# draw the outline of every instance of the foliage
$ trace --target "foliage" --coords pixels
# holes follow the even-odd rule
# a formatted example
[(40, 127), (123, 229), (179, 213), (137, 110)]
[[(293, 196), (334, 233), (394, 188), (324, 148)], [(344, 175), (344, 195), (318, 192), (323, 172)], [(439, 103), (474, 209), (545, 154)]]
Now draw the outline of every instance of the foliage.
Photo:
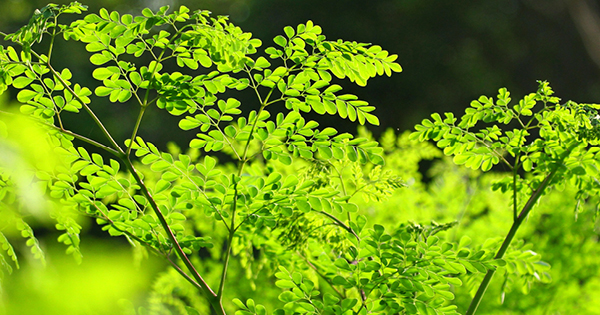
[[(416, 126), (416, 132), (410, 136), (414, 139), (424, 140), (429, 139), (436, 141), (438, 146), (443, 149), (445, 154), (452, 155), (455, 163), (486, 172), (501, 161), (511, 170), (511, 174), (493, 184), (493, 188), (512, 194), (513, 224), (495, 258), (503, 258), (514, 236), (542, 194), (555, 187), (563, 189), (567, 183), (575, 185), (577, 203), (593, 201), (598, 193), (598, 135), (598, 111), (599, 105), (591, 104), (578, 104), (571, 101), (561, 104), (547, 82), (539, 82), (538, 92), (527, 95), (515, 105), (510, 105), (510, 93), (505, 89), (500, 89), (497, 100), (484, 96), (472, 102), (457, 124), (457, 120), (452, 113), (446, 113), (443, 119), (437, 113), (432, 115), (433, 121), (426, 119), (421, 124)], [(495, 271), (489, 270), (466, 314), (474, 314)], [(513, 129), (503, 130), (496, 124), (509, 125), (513, 122)], [(480, 122), (488, 125), (475, 131), (471, 131)]]
[[(576, 312), (582, 314), (595, 314), (600, 302), (593, 294), (598, 285), (597, 269), (598, 219), (594, 214), (597, 206), (592, 202), (581, 203), (576, 214), (576, 187), (567, 184), (563, 190), (548, 190), (535, 209), (529, 214), (527, 224), (522, 224), (517, 236), (511, 247), (525, 246), (527, 252), (552, 265), (551, 269), (541, 261), (532, 263), (538, 269), (529, 278), (510, 273), (499, 267), (478, 310), (482, 314), (544, 314), (555, 312)], [(513, 221), (510, 205), (510, 194), (492, 190), (492, 184), (511, 174), (502, 171), (480, 172), (456, 165), (447, 157), (434, 161), (428, 172), (421, 174), (418, 167), (425, 160), (443, 153), (427, 142), (420, 143), (416, 140), (408, 140), (408, 134), (394, 136), (392, 132), (387, 132), (381, 141), (390, 153), (386, 157), (386, 166), (395, 167), (402, 165), (402, 176), (410, 186), (398, 190), (379, 206), (372, 203), (358, 202), (359, 208), (369, 217), (369, 221), (383, 225), (410, 220), (421, 222), (448, 222), (455, 219), (458, 224), (442, 236), (449, 242), (456, 243), (464, 236), (470, 236), (473, 245), (486, 243), (488, 239), (496, 240), (495, 251), (499, 248), (501, 240), (498, 236), (506, 234)], [(452, 303), (458, 306), (459, 314), (466, 311), (481, 281), (482, 274), (464, 281), (464, 286), (453, 291), (456, 297)], [(523, 262), (514, 263), (515, 268)], [(523, 244), (519, 239), (526, 240)]]
[[(119, 236), (165, 259), (173, 267), (159, 276), (150, 299), (150, 312), (161, 313), (197, 314), (205, 312), (247, 314), (457, 314), (457, 307), (452, 301), (465, 283), (467, 292), (498, 270), (504, 272), (509, 287), (529, 288), (534, 281), (548, 281), (548, 265), (522, 241), (509, 246), (516, 230), (511, 229), (508, 242), (494, 237), (472, 246), (468, 235), (455, 240), (442, 237), (457, 224), (444, 216), (445, 223), (421, 224), (401, 221), (393, 227), (368, 223), (367, 203), (385, 200), (407, 183), (416, 189), (424, 187), (416, 173), (421, 159), (441, 156), (431, 145), (415, 143), (414, 139), (433, 139), (459, 164), (486, 171), (503, 160), (512, 170), (508, 180), (498, 180), (493, 188), (512, 194), (515, 225), (517, 229), (541, 194), (569, 180), (578, 188), (577, 198), (584, 201), (595, 191), (597, 126), (597, 105), (559, 104), (547, 84), (510, 109), (508, 91), (501, 90), (498, 102), (483, 97), (476, 101), (457, 125), (453, 114), (424, 121), (413, 135), (397, 137), (389, 131), (379, 143), (362, 130), (359, 138), (308, 119), (307, 113), (335, 115), (360, 124), (379, 124), (372, 105), (352, 94), (341, 94), (342, 87), (333, 81), (347, 78), (362, 87), (374, 76), (402, 71), (395, 58), (379, 46), (339, 40), (329, 41), (311, 21), (294, 28), (287, 26), (274, 40), (275, 46), (259, 51), (263, 43), (229, 22), (226, 17), (211, 18), (207, 11), (190, 12), (184, 5), (170, 14), (166, 6), (155, 12), (146, 8), (139, 17), (102, 10), (66, 25), (58, 23), (63, 14), (80, 14), (87, 8), (76, 2), (64, 6), (50, 5), (36, 12), (27, 26), (4, 37), (15, 45), (0, 48), (0, 91), (16, 88), (21, 113), (29, 117), (27, 124), (42, 126), (44, 132), (30, 139), (47, 142), (59, 161), (46, 166), (28, 165), (28, 172), (10, 171), (10, 164), (0, 164), (2, 216), (10, 216), (37, 258), (44, 258), (28, 222), (27, 201), (19, 199), (17, 178), (24, 176), (48, 195), (45, 204), (61, 235), (57, 238), (77, 260), (81, 260), (80, 226), (73, 213), (93, 218), (110, 236)], [(183, 150), (173, 145), (164, 151), (138, 134), (144, 115), (157, 108), (179, 118), (179, 128), (197, 134)], [(99, 82), (97, 87), (80, 86), (70, 69), (54, 69), (52, 52), (61, 39), (84, 43), (95, 69), (91, 75)], [(111, 102), (140, 108), (130, 138), (116, 141), (92, 108), (94, 100), (105, 97)], [(65, 116), (86, 113), (104, 134), (104, 139), (92, 139), (66, 125)], [(10, 239), (0, 233), (4, 256), (0, 256), (4, 271), (19, 266)], [(245, 296), (270, 286), (275, 283), (277, 302), (268, 300), (269, 293), (261, 294), (272, 311)], [(257, 98), (250, 112), (230, 93), (251, 89)], [(496, 125), (475, 132), (469, 131), (478, 123), (518, 123), (518, 128), (504, 132)], [(539, 139), (526, 141), (533, 129), (539, 130)], [(544, 107), (534, 115), (532, 109), (538, 101)], [(128, 312), (146, 314), (145, 308)]]

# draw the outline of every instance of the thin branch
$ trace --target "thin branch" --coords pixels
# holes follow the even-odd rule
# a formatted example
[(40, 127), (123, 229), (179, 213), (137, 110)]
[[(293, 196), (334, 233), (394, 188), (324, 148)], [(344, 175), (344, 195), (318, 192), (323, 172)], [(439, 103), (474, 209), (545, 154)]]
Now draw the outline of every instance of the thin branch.
[(92, 145), (96, 147), (104, 150), (114, 155), (119, 158), (123, 157), (123, 153), (116, 150), (112, 148), (86, 137), (70, 131), (68, 130), (59, 128), (59, 127), (48, 124), (41, 122), (39, 123), (41, 123), (48, 127), (54, 128), (55, 129), (67, 135), (69, 135), (77, 139)]
[(205, 111), (203, 107), (198, 106), (199, 104), (194, 100), (190, 100), (198, 107), (196, 108), (203, 112), (202, 113), (206, 115), (210, 121), (210, 122), (223, 136), (228, 145), (232, 150), (238, 160), (242, 160), (241, 156), (240, 156), (235, 148), (229, 139), (229, 138), (220, 127), (219, 124), (221, 120), (216, 121)]
[(128, 168), (134, 177), (137, 183), (139, 184), (143, 194), (148, 200), (151, 206), (158, 218), (160, 222), (163, 226), (168, 237), (173, 243), (174, 248), (180, 257), (184, 262), (189, 269), (194, 273), (194, 277), (202, 284), (204, 289), (205, 289), (211, 293), (211, 295), (215, 295), (214, 293), (198, 273), (193, 266), (181, 248), (173, 232), (167, 222), (164, 216), (146, 186), (131, 162), (127, 159), (125, 159), (127, 168)]
[(329, 165), (331, 165), (338, 175), (338, 176), (342, 190), (343, 195), (346, 196), (348, 195), (346, 189), (344, 182), (342, 173), (333, 163), (329, 162)]
[[(126, 151), (128, 157), (140, 126), (142, 118), (144, 114), (145, 110), (152, 101), (149, 102), (148, 99), (150, 94), (151, 88), (150, 81), (149, 85), (144, 96), (144, 100), (142, 102), (139, 98), (136, 91), (132, 94), (135, 94), (138, 101), (142, 107), (139, 114), (135, 125), (130, 138), (130, 144)], [(153, 79), (158, 69), (158, 63), (163, 62), (163, 57), (168, 47), (173, 41), (188, 25), (186, 25), (180, 30), (176, 32), (165, 46), (158, 57), (155, 56), (151, 48), (147, 50), (151, 53), (154, 58), (155, 63), (153, 68), (151, 71), (150, 80)], [(146, 46), (147, 49), (146, 41), (142, 40), (142, 41)], [(129, 81), (127, 76), (124, 77)], [(117, 62), (117, 60), (114, 61)]]
[(332, 289), (337, 293), (340, 298), (344, 299), (347, 297), (339, 291), (333, 284), (330, 279), (326, 277), (319, 271), (317, 267), (308, 260), (308, 258), (303, 255), (299, 252), (296, 253), (306, 262), (308, 266), (314, 270), (325, 282), (329, 284)]
[(54, 25), (56, 25), (52, 28), (53, 30), (51, 36), (51, 38), (48, 50), (48, 63), (50, 63), (51, 58), (53, 50), (54, 42), (56, 34), (56, 30), (58, 23), (58, 17), (56, 14), (54, 17)]
[[(80, 102), (86, 111), (91, 116), (95, 123), (101, 130), (102, 132), (109, 141), (114, 148), (121, 153), (125, 153), (121, 148), (116, 142), (111, 135), (104, 125), (91, 109), (86, 103), (67, 83), (53, 68), (49, 62), (46, 64), (51, 71), (59, 80), (64, 87), (66, 89)], [(35, 55), (39, 58), (39, 55)]]
[(13, 116), (21, 116), (31, 120), (31, 121), (60, 132), (67, 135), (71, 136), (79, 140), (87, 143), (101, 149), (118, 157), (122, 157), (122, 154), (116, 150), (103, 144), (91, 139), (81, 135), (73, 132), (66, 129), (62, 129), (59, 127), (45, 122), (40, 120), (35, 120), (30, 117), (17, 114), (1, 110), (0, 109), (0, 114), (8, 115)]
[(231, 204), (231, 221), (230, 226), (233, 227), (229, 229), (229, 233), (227, 241), (227, 250), (225, 255), (225, 259), (222, 271), (219, 287), (217, 293), (217, 298), (221, 301), (223, 293), (228, 268), (228, 264), (231, 256), (233, 239), (235, 235), (235, 229), (232, 228), (235, 226), (235, 217), (237, 205), (238, 193), (238, 183), (234, 181), (236, 180), (232, 174), (232, 182), (234, 183), (235, 187), (234, 197)]
[[(181, 274), (187, 281), (197, 288), (202, 289), (202, 287), (190, 276), (184, 271), (170, 258), (168, 253), (164, 253), (153, 247), (149, 244), (145, 242), (140, 238), (125, 230), (122, 230), (115, 225), (114, 221), (110, 220), (107, 216), (105, 217), (91, 216), (98, 218), (108, 221), (111, 226), (116, 230), (124, 234), (133, 239), (142, 245), (148, 248), (156, 254), (165, 258), (177, 272)], [(94, 205), (94, 207), (102, 213), (99, 208)]]
[(126, 156), (129, 156), (135, 140), (138, 131), (141, 124), (141, 121), (143, 117), (146, 108), (147, 107), (142, 105), (140, 111), (136, 120), (136, 122), (130, 138), (130, 143), (126, 151)]
[[(562, 154), (549, 174), (544, 179), (530, 197), (511, 227), (500, 248), (494, 258), (499, 260), (503, 257), (521, 225), (529, 214), (535, 204), (544, 192), (564, 161), (575, 148), (581, 144), (579, 141), (574, 141)], [(488, 270), (473, 299), (465, 315), (474, 315), (488, 287), (495, 272), (495, 270)]]
[(324, 211), (317, 211), (317, 213), (320, 213), (328, 217), (333, 220), (336, 224), (344, 229), (353, 235), (356, 239), (360, 241), (360, 238), (356, 232), (350, 227), (333, 215), (328, 213)]
[(250, 144), (252, 141), (253, 135), (256, 129), (257, 123), (258, 125), (258, 120), (263, 111), (266, 106), (267, 105), (262, 104), (261, 105), (258, 111), (254, 122), (253, 123), (250, 133), (242, 154), (242, 159), (240, 160), (238, 172), (238, 177), (240, 177), (243, 171), (244, 166), (247, 161), (247, 155), (249, 148)]
[(264, 205), (260, 208), (246, 215), (246, 217), (233, 229), (236, 231), (243, 225), (250, 216), (259, 212), (264, 209), (268, 206), (275, 205), (277, 205), (278, 202), (292, 198), (293, 198), (294, 195), (285, 195), (287, 196), (274, 200), (272, 200), (271, 203), (266, 204)]
[(260, 103), (262, 104), (263, 102), (262, 98), (259, 92), (258, 91), (258, 86), (251, 74), (251, 69), (249, 69), (245, 64), (245, 72), (247, 72), (250, 80), (250, 84), (253, 89), (255, 92)]

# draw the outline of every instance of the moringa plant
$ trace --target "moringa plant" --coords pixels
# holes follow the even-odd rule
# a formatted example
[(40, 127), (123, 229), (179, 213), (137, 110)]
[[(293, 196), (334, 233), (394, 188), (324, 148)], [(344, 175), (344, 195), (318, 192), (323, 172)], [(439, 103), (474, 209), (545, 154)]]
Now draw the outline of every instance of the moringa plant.
[[(501, 164), (509, 170), (508, 174), (493, 185), (493, 189), (510, 194), (510, 206), (513, 216), (513, 223), (494, 258), (503, 259), (517, 232), (542, 195), (553, 189), (564, 189), (565, 185), (572, 185), (576, 187), (577, 213), (581, 204), (587, 202), (598, 202), (598, 188), (600, 188), (599, 138), (600, 134), (600, 104), (578, 104), (571, 101), (561, 104), (547, 82), (539, 82), (539, 87), (536, 93), (528, 94), (516, 104), (511, 105), (510, 93), (505, 89), (500, 89), (496, 100), (485, 96), (473, 101), (459, 120), (451, 113), (446, 113), (444, 119), (437, 113), (432, 115), (433, 120), (425, 119), (411, 136), (412, 139), (427, 140), (434, 140), (446, 155), (453, 156), (454, 163), (488, 172), (494, 165)], [(490, 269), (486, 274), (473, 299), (466, 314), (474, 314), (496, 270)], [(514, 264), (513, 269), (531, 268)]]
[[(59, 23), (65, 14), (81, 14), (87, 7), (75, 2), (68, 5), (49, 5), (35, 13), (28, 24), (12, 34), (1, 34), (13, 44), (0, 47), (0, 92), (13, 89), (29, 124), (41, 126), (45, 132), (27, 141), (48, 143), (59, 162), (53, 165), (33, 166), (25, 173), (0, 163), (0, 212), (23, 235), (36, 258), (43, 259), (43, 250), (27, 220), (27, 202), (17, 188), (24, 181), (40, 188), (47, 197), (44, 203), (61, 234), (58, 239), (77, 260), (81, 260), (80, 227), (73, 215), (89, 216), (111, 236), (123, 236), (133, 245), (165, 259), (179, 279), (166, 272), (159, 280), (162, 291), (179, 286), (178, 292), (189, 298), (172, 297), (170, 309), (181, 314), (267, 314), (266, 308), (240, 295), (228, 273), (235, 267), (261, 293), (273, 288), (256, 280), (260, 272), (279, 289), (274, 314), (457, 314), (452, 298), (465, 279), (485, 273), (490, 274), (507, 263), (495, 254), (497, 241), (470, 247), (468, 236), (454, 244), (437, 235), (455, 225), (451, 223), (423, 225), (397, 222), (394, 226), (370, 225), (354, 201), (359, 195), (376, 202), (404, 184), (400, 178), (384, 166), (384, 149), (375, 141), (342, 133), (306, 118), (307, 113), (335, 115), (360, 124), (379, 124), (373, 106), (354, 95), (341, 93), (342, 87), (332, 81), (337, 77), (364, 86), (371, 77), (402, 71), (395, 57), (376, 45), (326, 39), (320, 27), (311, 22), (284, 28), (284, 34), (274, 38), (275, 46), (261, 50), (262, 42), (229, 22), (226, 17), (211, 18), (207, 11), (190, 12), (184, 5), (171, 13), (166, 6), (155, 12), (145, 8), (140, 17), (102, 10), (66, 25)], [(522, 204), (522, 195), (533, 195), (524, 206), (525, 216), (544, 189), (570, 173), (581, 179), (588, 167), (583, 150), (592, 135), (584, 133), (595, 120), (574, 103), (558, 106), (545, 87), (506, 115), (507, 92), (497, 106), (486, 99), (456, 127), (453, 116), (425, 123), (415, 135), (423, 139), (442, 139), (447, 154), (457, 153), (457, 162), (488, 170), (501, 159), (514, 167), (513, 182), (500, 182), (498, 188), (515, 191), (515, 209)], [(167, 151), (145, 140), (139, 129), (148, 111), (161, 111), (180, 118), (178, 128), (196, 134), (186, 149), (170, 146)], [(57, 69), (53, 63), (53, 50), (65, 40), (84, 43), (98, 85), (86, 86), (68, 68)], [(138, 117), (130, 124), (131, 137), (117, 140), (95, 112), (96, 101), (101, 98), (138, 109)], [(468, 131), (478, 120), (511, 122), (531, 115), (531, 103), (538, 99), (550, 105), (523, 125), (523, 132), (512, 131), (503, 136), (496, 126), (474, 133)], [(512, 261), (527, 267), (523, 276), (531, 277), (546, 266), (535, 264), (540, 258), (504, 243), (501, 250), (511, 252)], [(104, 136), (96, 140), (67, 125), (72, 115), (88, 115)], [(17, 256), (8, 238), (0, 231), (3, 254), (0, 258), (5, 271), (19, 266)], [(546, 142), (524, 143), (529, 127), (539, 127)], [(252, 89), (256, 100), (243, 106), (231, 93)], [(578, 137), (555, 129), (567, 123), (577, 124)], [(532, 178), (521, 176), (520, 167), (535, 174)], [(506, 160), (504, 151), (516, 157), (514, 165)], [(2, 119), (8, 122), (14, 114), (3, 112)], [(15, 127), (6, 122), (9, 139)], [(515, 215), (516, 223), (524, 217)]]

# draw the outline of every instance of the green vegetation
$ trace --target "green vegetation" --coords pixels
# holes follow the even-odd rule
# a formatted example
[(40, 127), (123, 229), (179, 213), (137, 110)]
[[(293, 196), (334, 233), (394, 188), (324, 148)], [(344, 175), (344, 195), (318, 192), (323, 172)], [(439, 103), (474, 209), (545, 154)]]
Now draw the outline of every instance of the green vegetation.
[[(80, 235), (90, 220), (111, 236), (127, 239), (138, 257), (153, 255), (166, 263), (141, 303), (120, 302), (126, 314), (474, 314), (478, 307), (487, 314), (521, 313), (534, 314), (576, 309), (591, 314), (600, 304), (592, 292), (599, 286), (595, 224), (597, 212), (598, 168), (599, 105), (559, 101), (546, 81), (513, 106), (508, 90), (500, 88), (497, 100), (482, 96), (458, 120), (451, 112), (424, 120), (412, 134), (388, 131), (377, 142), (362, 125), (357, 138), (309, 119), (328, 114), (362, 124), (379, 125), (374, 106), (352, 94), (341, 93), (344, 78), (362, 87), (373, 77), (402, 71), (394, 56), (376, 45), (326, 39), (320, 27), (311, 22), (288, 28), (273, 40), (275, 46), (262, 49), (263, 43), (221, 17), (212, 18), (207, 11), (145, 9), (140, 17), (104, 10), (64, 25), (62, 18), (86, 11), (86, 7), (76, 2), (65, 6), (50, 5), (36, 12), (28, 24), (13, 34), (2, 34), (13, 44), (0, 47), (0, 91), (15, 90), (21, 114), (0, 111), (0, 213), (1, 271), (9, 274), (20, 267), (19, 234), (34, 257), (45, 264), (46, 256), (37, 231), (51, 225), (59, 232), (58, 240), (78, 262), (100, 257), (87, 255)], [(143, 139), (140, 127), (150, 112), (178, 117), (180, 129), (196, 134), (184, 149), (172, 143), (163, 149)], [(96, 68), (91, 74), (99, 85), (86, 87), (77, 82), (74, 69), (56, 69), (52, 64), (54, 47), (66, 42), (82, 42)], [(140, 110), (127, 139), (116, 139), (105, 124), (111, 118), (95, 115), (94, 101), (104, 97), (117, 106), (135, 106)], [(87, 115), (103, 135), (97, 138), (68, 126), (69, 118)], [(254, 103), (244, 105), (232, 95), (249, 91), (256, 97)], [(419, 166), (430, 159), (433, 164), (424, 180)], [(121, 277), (117, 270), (106, 275), (106, 285)], [(505, 303), (500, 308), (489, 296)], [(586, 305), (577, 301), (587, 294)], [(440, 150), (424, 140), (435, 141)]]

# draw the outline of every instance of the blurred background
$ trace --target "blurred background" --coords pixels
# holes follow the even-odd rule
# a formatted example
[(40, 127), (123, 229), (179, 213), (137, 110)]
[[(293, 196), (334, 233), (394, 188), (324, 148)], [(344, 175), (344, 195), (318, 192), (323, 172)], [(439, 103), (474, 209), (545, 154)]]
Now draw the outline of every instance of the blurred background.
[[(155, 10), (164, 5), (187, 5), (191, 10), (201, 9), (210, 10), (216, 15), (229, 15), (232, 22), (263, 41), (263, 48), (273, 45), (272, 38), (281, 33), (286, 25), (295, 26), (310, 20), (321, 26), (328, 39), (340, 39), (377, 44), (397, 56), (404, 71), (391, 77), (373, 78), (364, 89), (344, 81), (342, 85), (347, 93), (355, 94), (377, 107), (375, 114), (380, 118), (381, 126), (368, 126), (376, 137), (390, 127), (399, 131), (408, 130), (434, 112), (453, 112), (459, 115), (470, 102), (482, 95), (495, 96), (499, 88), (507, 87), (515, 100), (537, 89), (536, 80), (547, 80), (562, 99), (593, 103), (600, 101), (600, 2), (588, 0), (488, 0), (480, 1), (382, 0), (367, 1), (279, 0), (96, 0), (87, 3), (90, 12), (97, 12), (100, 8), (138, 15), (145, 6)], [(65, 249), (56, 243), (54, 232), (41, 230), (41, 238), (47, 240), (48, 268), (42, 269), (37, 262), (23, 263), (23, 270), (6, 278), (4, 300), (6, 314), (116, 314), (119, 299), (139, 301), (161, 266), (161, 262), (144, 260), (143, 273), (132, 264), (135, 255), (123, 239), (112, 238), (109, 247), (93, 241), (104, 233), (87, 225), (88, 233), (82, 236), (83, 265), (76, 265), (72, 258), (60, 253)], [(167, 141), (176, 138), (179, 145), (187, 145), (186, 135), (177, 128), (178, 118), (149, 111), (143, 122), (141, 135), (164, 150)], [(69, 67), (79, 83), (93, 89), (98, 83), (90, 76), (93, 68), (88, 60), (89, 55), (80, 44), (68, 43), (59, 46), (55, 57), (56, 68)], [(94, 102), (93, 107), (100, 117), (111, 117), (107, 122), (108, 128), (120, 142), (129, 135), (138, 109), (124, 104), (111, 104), (103, 99)], [(41, 0), (0, 0), (0, 30), (9, 34), (26, 24), (35, 9), (45, 6), (48, 2)], [(79, 115), (65, 124), (93, 138), (101, 138), (100, 133)], [(318, 121), (341, 130), (356, 133), (356, 124), (333, 117), (321, 117)], [(10, 90), (0, 99), (1, 104), (14, 102), (15, 92)], [(574, 302), (580, 295), (578, 290), (572, 294)], [(254, 104), (246, 104), (246, 109), (256, 108)], [(21, 257), (28, 260), (25, 247)], [(593, 269), (590, 278), (597, 274), (597, 269)], [(243, 96), (231, 95), (244, 101)], [(70, 1), (51, 1), (60, 4)], [(77, 304), (80, 309), (69, 309)]]

